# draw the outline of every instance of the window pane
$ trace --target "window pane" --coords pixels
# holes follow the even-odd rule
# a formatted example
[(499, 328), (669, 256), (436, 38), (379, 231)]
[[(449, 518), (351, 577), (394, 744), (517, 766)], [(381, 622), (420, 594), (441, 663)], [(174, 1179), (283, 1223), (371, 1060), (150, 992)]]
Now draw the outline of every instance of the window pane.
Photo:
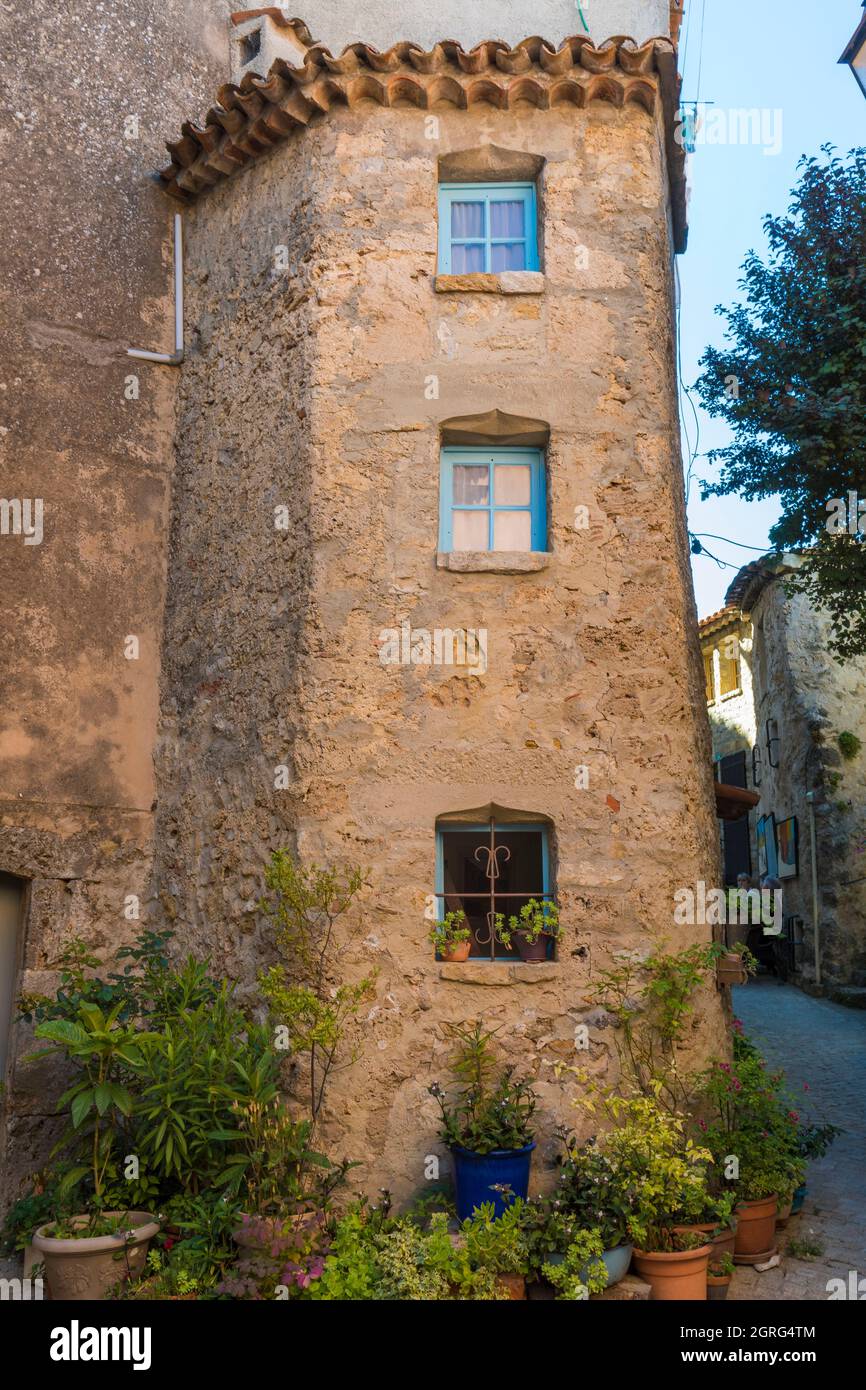
[(485, 233), (484, 218), (485, 207), (483, 202), (453, 202), (451, 210), (451, 232), (452, 238), (466, 239), (484, 237)]
[(487, 551), (489, 547), (489, 513), (485, 511), (464, 511), (454, 510), (453, 515), (453, 546), (456, 551)]
[(497, 272), (513, 270), (522, 270), (526, 269), (525, 248), (524, 243), (500, 243), (491, 245), (491, 272)]
[(499, 511), (494, 514), (494, 551), (531, 551), (531, 515), (529, 511)]
[(453, 469), (453, 500), (455, 504), (486, 506), (489, 502), (489, 471), (487, 465), (455, 465)]
[(496, 238), (521, 238), (525, 235), (524, 226), (524, 204), (522, 200), (492, 202), (490, 211), (491, 223), (491, 237)]
[(732, 693), (740, 688), (739, 662), (736, 658), (730, 659), (720, 650), (720, 695), (723, 696)]
[[(495, 501), (498, 505), (529, 506), (531, 499), (531, 470), (529, 465), (496, 465), (494, 483)], [(470, 499), (462, 498), (458, 500), (466, 501)]]
[(451, 265), (451, 274), (465, 274), (485, 272), (485, 248), (483, 244), (463, 244), (457, 243), (452, 246)]
[[(490, 959), (488, 912), (490, 908), (490, 881), (484, 872), (489, 835), (488, 827), (472, 830), (457, 827), (442, 830), (444, 894), (437, 899), (437, 915), (463, 908), (473, 933), (471, 956)], [(517, 896), (498, 898), (496, 907), (507, 917), (519, 914), (520, 907), (531, 898), (541, 899), (545, 888), (542, 831), (519, 832), (509, 831), (507, 825), (497, 825), (495, 831), (496, 843), (509, 849), (509, 859), (501, 852), (498, 857), (499, 877), (496, 881), (497, 894), (513, 894)], [(495, 954), (500, 959), (515, 960), (516, 953), (496, 943)]]

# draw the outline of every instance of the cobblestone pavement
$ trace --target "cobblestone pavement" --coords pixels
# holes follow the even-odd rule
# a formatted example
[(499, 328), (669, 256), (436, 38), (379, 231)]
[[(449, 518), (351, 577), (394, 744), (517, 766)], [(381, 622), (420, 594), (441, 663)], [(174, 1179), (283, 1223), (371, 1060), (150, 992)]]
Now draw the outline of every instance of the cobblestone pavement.
[[(852, 1270), (864, 1281), (860, 1296), (866, 1297), (866, 1013), (810, 996), (771, 977), (763, 977), (733, 991), (734, 1012), (771, 1065), (783, 1067), (794, 1096), (802, 1094), (804, 1081), (811, 1088), (803, 1097), (808, 1111), (816, 1113), (819, 1122), (832, 1122), (845, 1130), (824, 1158), (810, 1165), (807, 1181), (808, 1191), (802, 1214), (792, 1217), (786, 1230), (777, 1233), (782, 1264), (762, 1274), (739, 1266), (729, 1292), (729, 1299), (828, 1300), (827, 1284), (830, 1279), (844, 1279), (847, 1288)], [(808, 1261), (785, 1253), (789, 1241), (813, 1241), (824, 1253)]]

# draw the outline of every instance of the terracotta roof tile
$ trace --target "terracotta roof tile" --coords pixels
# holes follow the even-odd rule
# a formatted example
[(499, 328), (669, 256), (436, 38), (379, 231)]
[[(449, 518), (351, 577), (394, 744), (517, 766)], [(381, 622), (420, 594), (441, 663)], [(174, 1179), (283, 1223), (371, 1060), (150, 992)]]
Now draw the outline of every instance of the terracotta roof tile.
[[(299, 21), (276, 17), (282, 12), (264, 11), (292, 32), (306, 50), (303, 63), (295, 67), (283, 59), (275, 60), (266, 78), (247, 73), (239, 85), (227, 84), (218, 90), (218, 103), (208, 111), (202, 127), (186, 121), (180, 139), (167, 144), (173, 162), (160, 173), (168, 192), (185, 202), (263, 155), (293, 132), (337, 105), (351, 105), (368, 98), (385, 107), (408, 100), (424, 110), (446, 101), (462, 109), (483, 101), (505, 110), (525, 99), (543, 110), (566, 102), (582, 108), (595, 99), (610, 102), (619, 107), (633, 101), (654, 113), (660, 95), (666, 132), (676, 248), (684, 251), (686, 238), (685, 154), (674, 135), (680, 88), (674, 45), (667, 39), (653, 39), (639, 46), (630, 39), (615, 36), (597, 48), (586, 36), (568, 37), (558, 49), (536, 35), (512, 48), (500, 40), (482, 42), (468, 52), (456, 41), (444, 39), (427, 52), (414, 43), (400, 42), (383, 52), (363, 43), (351, 44), (336, 58), (324, 45), (313, 43), (308, 29)], [(232, 15), (236, 23), (263, 11), (244, 11)]]

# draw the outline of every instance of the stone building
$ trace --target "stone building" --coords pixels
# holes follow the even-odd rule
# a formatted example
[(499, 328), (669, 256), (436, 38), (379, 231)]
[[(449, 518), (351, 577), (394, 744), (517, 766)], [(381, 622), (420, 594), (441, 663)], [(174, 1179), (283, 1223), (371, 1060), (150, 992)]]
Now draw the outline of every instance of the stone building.
[(793, 981), (848, 1003), (866, 1002), (866, 799), (863, 789), (866, 718), (866, 658), (839, 663), (828, 652), (829, 618), (803, 595), (786, 591), (784, 579), (800, 565), (796, 554), (752, 562), (740, 571), (727, 592), (725, 609), (699, 624), (706, 671), (712, 651), (721, 668), (709, 709), (718, 779), (758, 792), (760, 800), (749, 818), (751, 833), (747, 846), (729, 825), (724, 825), (726, 881), (734, 883), (738, 864), (756, 877), (766, 870), (782, 879), (784, 937), (776, 949), (776, 963)]
[[(589, 1055), (573, 1051), (591, 977), (622, 950), (646, 950), (657, 933), (671, 938), (674, 890), (719, 879), (717, 838), (685, 528), (676, 403), (672, 255), (685, 249), (685, 175), (676, 130), (679, 92), (669, 4), (593, 0), (589, 33), (576, 33), (573, 4), (412, 7), (385, 5), (314, 4), (303, 23), (273, 10), (241, 11), (230, 32), (231, 73), (201, 124), (184, 123), (161, 182), (184, 216), (186, 353), (181, 367), (136, 364), (142, 392), (160, 408), (133, 440), (110, 411), (98, 424), (147, 474), (134, 525), (110, 531), (128, 475), (117, 464), (94, 478), (111, 543), (67, 520), (80, 564), (104, 580), (95, 635), (106, 647), (107, 687), (81, 661), (72, 691), (48, 649), (44, 679), (56, 692), (57, 786), (6, 802), (0, 869), (21, 885), (18, 986), (47, 985), (58, 940), (75, 928), (103, 950), (131, 935), (123, 904), (140, 893), (144, 920), (163, 924), (250, 990), (271, 946), (258, 904), (271, 851), (287, 846), (302, 864), (369, 865), (361, 931), (342, 942), (346, 977), (378, 972), (362, 1062), (340, 1076), (327, 1122), (333, 1146), (366, 1162), (363, 1178), (406, 1191), (418, 1186), (436, 1122), (426, 1088), (446, 1067), (446, 1023), (483, 1016), (539, 1090), (544, 1133), (574, 1118), (571, 1085), (554, 1074), (557, 1060), (584, 1060), (596, 1076), (616, 1080), (610, 1032), (591, 1026)], [(567, 935), (553, 959), (524, 966), (485, 939), (494, 894), (556, 898)], [(46, 1084), (14, 1063), (23, 1041), (13, 1028), (6, 1111), (10, 1169), (34, 1160)], [(473, 923), (473, 957), (463, 965), (437, 962), (426, 939), (430, 916), (460, 903)], [(695, 1063), (723, 1046), (721, 997), (709, 989), (700, 998), (690, 1050)], [(132, 177), (117, 108), (114, 140), (100, 149), (95, 176), (111, 188)], [(80, 737), (100, 773), (68, 808), (61, 791)], [(29, 711), (32, 666), (16, 690), (24, 721), (46, 767), (54, 746)], [(167, 265), (149, 325), (148, 346), (170, 338)], [(43, 549), (59, 584), (69, 559), (69, 541)], [(31, 584), (35, 631), (58, 616)], [(146, 115), (173, 120), (178, 90), (168, 108), (154, 92)], [(126, 661), (123, 641), (139, 633), (144, 660)], [(677, 929), (676, 947), (709, 935), (701, 926)], [(185, 94), (185, 117), (203, 108), (197, 90)]]

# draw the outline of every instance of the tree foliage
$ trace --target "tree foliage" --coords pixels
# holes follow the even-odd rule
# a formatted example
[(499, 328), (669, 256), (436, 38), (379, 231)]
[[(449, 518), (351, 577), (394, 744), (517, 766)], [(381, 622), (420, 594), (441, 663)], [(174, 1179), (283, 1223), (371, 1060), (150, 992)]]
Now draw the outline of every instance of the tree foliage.
[(708, 414), (725, 419), (734, 435), (731, 444), (707, 454), (711, 463), (722, 465), (718, 481), (702, 483), (703, 498), (738, 493), (748, 501), (780, 495), (783, 515), (769, 535), (776, 550), (802, 550), (802, 566), (788, 583), (828, 611), (832, 620), (831, 649), (841, 659), (866, 653), (866, 546), (861, 535), (827, 530), (831, 499), (845, 499), (856, 490), (866, 502), (866, 148), (855, 149), (843, 160), (827, 145), (819, 157), (802, 158), (787, 214), (763, 220), (769, 250), (765, 261), (750, 251), (739, 284), (745, 298), (733, 308), (716, 308), (726, 323), (726, 347), (705, 350), (697, 390)]

